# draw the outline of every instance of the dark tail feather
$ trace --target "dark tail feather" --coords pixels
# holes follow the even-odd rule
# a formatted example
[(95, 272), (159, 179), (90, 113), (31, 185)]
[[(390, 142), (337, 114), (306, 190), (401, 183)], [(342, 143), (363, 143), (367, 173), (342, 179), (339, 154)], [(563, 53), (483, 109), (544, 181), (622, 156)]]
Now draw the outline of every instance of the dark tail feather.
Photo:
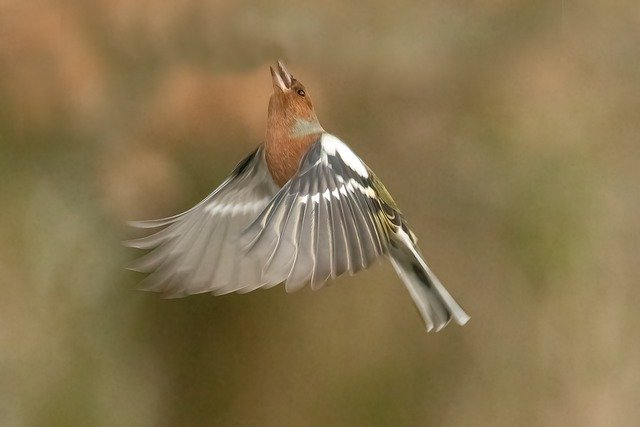
[(451, 319), (460, 325), (464, 325), (470, 318), (451, 296), (435, 275), (431, 271), (408, 235), (401, 230), (399, 234), (395, 235), (391, 247), (390, 256), (392, 264), (398, 274), (405, 284), (426, 324), (428, 332), (434, 328), (438, 331), (448, 324)]

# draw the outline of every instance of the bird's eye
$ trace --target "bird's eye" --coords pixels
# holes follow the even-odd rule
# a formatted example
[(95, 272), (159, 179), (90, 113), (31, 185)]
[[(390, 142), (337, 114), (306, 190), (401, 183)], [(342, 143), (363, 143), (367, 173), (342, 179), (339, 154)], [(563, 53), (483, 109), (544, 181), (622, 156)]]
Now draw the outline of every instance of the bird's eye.
[(305, 96), (305, 91), (303, 89), (299, 89), (298, 91), (297, 89), (297, 94), (301, 96)]

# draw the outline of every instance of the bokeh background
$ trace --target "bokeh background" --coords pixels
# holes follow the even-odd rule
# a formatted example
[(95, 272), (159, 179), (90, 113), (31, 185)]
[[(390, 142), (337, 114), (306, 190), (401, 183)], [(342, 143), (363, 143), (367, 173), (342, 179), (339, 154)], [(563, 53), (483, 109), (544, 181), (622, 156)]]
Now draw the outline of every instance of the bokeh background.
[[(0, 15), (0, 426), (570, 426), (628, 426), (640, 424), (640, 285), (640, 9), (636, 1), (429, 1), (317, 2), (201, 0), (45, 0), (39, 1), (1, 0)], [(427, 334), (408, 294), (388, 263), (315, 292), (307, 289), (288, 296), (281, 287), (249, 294), (167, 300), (134, 290), (141, 276), (121, 268), (137, 254), (119, 243), (135, 234), (124, 221), (171, 215), (186, 209), (208, 194), (263, 137), (271, 85), (268, 66), (281, 57), (308, 88), (325, 128), (347, 141), (384, 180), (411, 223), (434, 270), (473, 318), (463, 329), (453, 324), (438, 334)]]

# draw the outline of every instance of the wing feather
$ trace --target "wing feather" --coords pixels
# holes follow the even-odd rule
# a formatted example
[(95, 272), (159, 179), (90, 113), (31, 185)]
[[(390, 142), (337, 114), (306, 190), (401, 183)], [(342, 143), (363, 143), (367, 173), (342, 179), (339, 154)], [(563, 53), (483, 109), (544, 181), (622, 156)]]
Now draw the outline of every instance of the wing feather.
[(330, 201), (330, 192), (325, 174), (318, 175), (319, 193), (318, 202), (315, 208), (317, 218), (315, 226), (315, 267), (311, 279), (311, 286), (314, 290), (320, 288), (331, 275), (332, 267), (333, 239), (334, 240), (332, 229), (329, 219), (329, 212), (328, 205)]
[(381, 219), (380, 205), (369, 199), (377, 197), (375, 188), (371, 185), (366, 165), (342, 143), (338, 148), (331, 145), (336, 138), (326, 139), (324, 134), (310, 149), (302, 160), (298, 173), (279, 191), (272, 201), (242, 235), (247, 258), (260, 260), (264, 267), (261, 277), (267, 287), (285, 281), (287, 292), (296, 291), (309, 281), (312, 289), (318, 289), (330, 278), (335, 278), (347, 272), (352, 274), (369, 267), (378, 259), (388, 253), (388, 232), (384, 229), (386, 225)]
[(237, 166), (227, 180), (196, 206), (180, 214), (157, 220), (132, 222), (131, 225), (144, 229), (165, 227), (151, 235), (125, 242), (129, 246), (150, 251), (131, 265), (134, 270), (150, 273), (142, 282), (143, 288), (164, 293), (167, 298), (205, 292), (222, 293), (232, 292), (248, 286), (257, 287), (263, 284), (260, 280), (262, 265), (244, 259), (244, 251), (237, 242), (245, 228), (253, 222), (278, 192), (278, 187), (271, 178), (264, 157), (264, 148), (260, 146)]
[(390, 223), (388, 209), (395, 215), (395, 208), (384, 205), (373, 182), (374, 177), (368, 168), (348, 147), (331, 135), (323, 134), (313, 145), (302, 160), (297, 174), (279, 190), (273, 182), (266, 166), (263, 148), (259, 148), (239, 164), (227, 180), (195, 207), (181, 214), (158, 220), (136, 222), (132, 224), (142, 228), (164, 228), (148, 236), (126, 242), (130, 246), (151, 251), (131, 266), (135, 270), (150, 273), (142, 284), (147, 289), (162, 292), (169, 298), (204, 292), (219, 294), (234, 292), (248, 292), (260, 287), (269, 287), (284, 282), (288, 293), (299, 289), (309, 281), (312, 289), (318, 289), (330, 278), (335, 278), (347, 272), (353, 274), (368, 267), (389, 252)]
[(337, 182), (334, 175), (328, 175), (327, 180), (332, 196), (332, 202), (328, 204), (330, 213), (333, 243), (332, 247), (333, 251), (332, 262), (332, 277), (335, 278), (347, 271), (351, 269), (350, 253), (349, 248), (349, 241), (347, 237), (342, 209), (342, 203), (340, 200), (340, 195)]

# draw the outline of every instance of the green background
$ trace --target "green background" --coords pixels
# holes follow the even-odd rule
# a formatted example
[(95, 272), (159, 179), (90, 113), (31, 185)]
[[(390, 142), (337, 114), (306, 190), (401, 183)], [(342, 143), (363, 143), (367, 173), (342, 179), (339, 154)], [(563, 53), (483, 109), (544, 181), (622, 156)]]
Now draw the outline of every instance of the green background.
[[(627, 426), (640, 424), (640, 285), (640, 11), (636, 1), (374, 1), (351, 6), (339, 1), (316, 2), (196, 0), (48, 0), (33, 2), (0, 1), (0, 420), (2, 426), (573, 426)], [(345, 140), (379, 175), (407, 216), (433, 269), (473, 319), (463, 328), (452, 324), (439, 334), (427, 334), (408, 294), (388, 263), (314, 292), (308, 289), (287, 296), (282, 286), (249, 294), (167, 300), (134, 290), (141, 276), (121, 268), (137, 254), (118, 242), (136, 235), (124, 221), (171, 215), (186, 209), (207, 195), (263, 137), (271, 85), (268, 66), (283, 57), (292, 73), (306, 85), (324, 128)]]

